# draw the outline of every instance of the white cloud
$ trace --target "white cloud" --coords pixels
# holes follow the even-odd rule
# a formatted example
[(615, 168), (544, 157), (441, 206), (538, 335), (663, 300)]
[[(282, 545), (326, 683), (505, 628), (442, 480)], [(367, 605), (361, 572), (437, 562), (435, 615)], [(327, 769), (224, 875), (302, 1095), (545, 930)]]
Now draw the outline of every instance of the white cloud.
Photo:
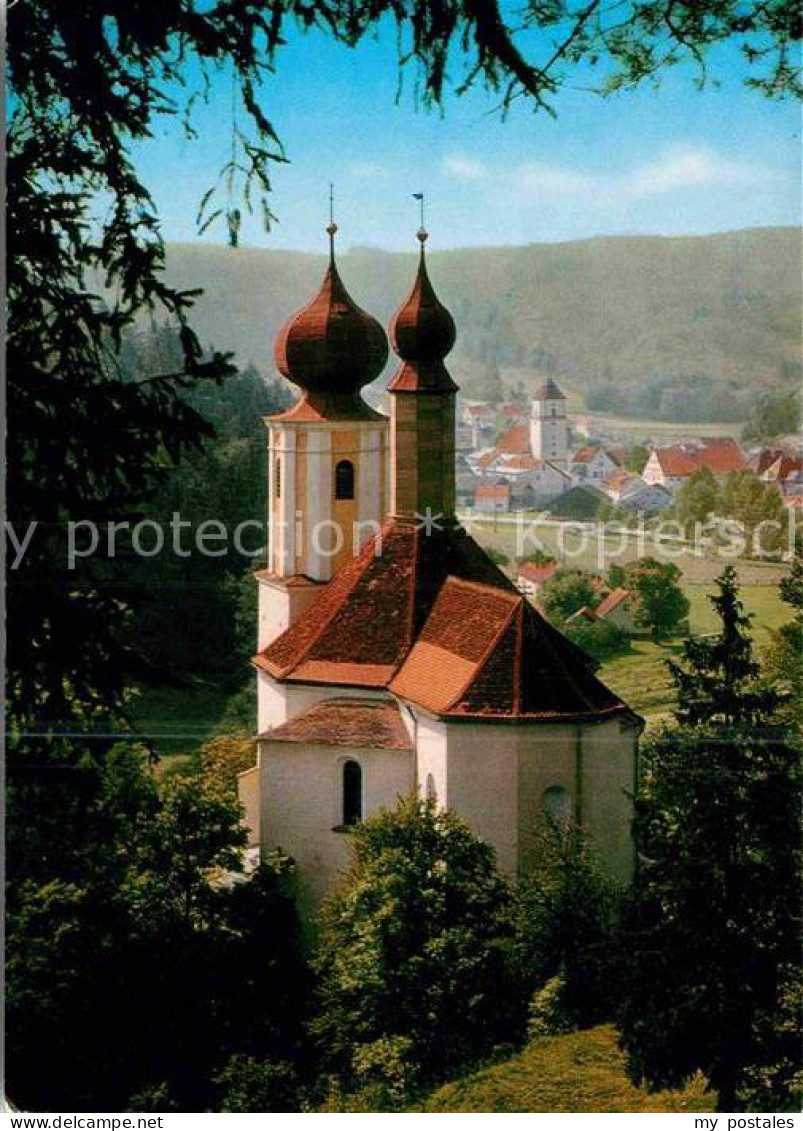
[(769, 171), (748, 164), (731, 161), (709, 149), (690, 146), (675, 146), (664, 151), (656, 160), (636, 167), (627, 178), (626, 186), (632, 196), (648, 196), (703, 185), (718, 185), (724, 187), (758, 183), (767, 179)]
[(777, 180), (777, 173), (764, 167), (731, 160), (709, 148), (691, 145), (677, 145), (661, 150), (655, 158), (616, 172), (594, 172), (571, 166), (530, 161), (511, 168), (492, 168), (476, 158), (458, 153), (447, 156), (443, 162), (443, 171), (459, 179), (477, 181), (493, 179), (498, 186), (506, 185), (521, 198), (539, 200), (554, 198), (609, 204), (626, 200), (631, 201), (703, 186), (727, 188), (764, 184)]
[(352, 176), (363, 179), (370, 179), (374, 180), (383, 179), (388, 176), (388, 172), (386, 168), (377, 162), (365, 161), (356, 161), (351, 163), (347, 167), (347, 172)]
[(443, 163), (444, 171), (460, 179), (467, 180), (483, 180), (488, 176), (489, 170), (483, 162), (459, 153), (445, 156)]

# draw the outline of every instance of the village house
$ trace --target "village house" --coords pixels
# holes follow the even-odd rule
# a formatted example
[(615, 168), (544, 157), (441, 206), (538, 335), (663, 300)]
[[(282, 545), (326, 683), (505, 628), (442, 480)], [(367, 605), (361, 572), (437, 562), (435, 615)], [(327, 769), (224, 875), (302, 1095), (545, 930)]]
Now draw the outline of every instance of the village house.
[(510, 485), (503, 482), (498, 483), (480, 482), (475, 486), (474, 501), (474, 507), (478, 512), (495, 514), (508, 512), (510, 508)]
[(302, 907), (310, 908), (329, 892), (349, 858), (350, 832), (358, 822), (413, 791), (455, 810), (496, 852), (501, 867), (511, 876), (528, 868), (536, 850), (532, 834), (539, 814), (558, 807), (583, 825), (607, 871), (626, 882), (633, 869), (630, 803), (642, 720), (594, 675), (594, 663), (542, 617), (455, 518), (455, 385), (444, 363), (456, 337), (454, 322), (435, 294), (427, 272), (422, 231), (419, 269), (411, 292), (391, 322), (390, 337), (400, 364), (389, 386), (390, 420), (368, 407), (360, 392), (382, 372), (389, 348), (381, 325), (352, 301), (337, 271), (331, 223), (329, 267), (317, 296), (284, 324), (274, 347), (278, 369), (301, 390), (293, 407), (268, 419), (269, 521), (268, 566), (258, 572), (258, 650), (253, 659), (258, 689), (258, 763), (238, 777), (250, 840), (263, 855), (280, 845), (297, 863)]
[(600, 483), (610, 477), (618, 467), (618, 463), (605, 449), (600, 447), (585, 446), (578, 449), (571, 454), (569, 464), (569, 471), (576, 480)]
[(781, 454), (764, 470), (760, 477), (763, 481), (774, 485), (785, 498), (796, 497), (803, 494), (803, 458), (798, 457), (787, 454)]
[(637, 631), (636, 616), (636, 603), (631, 591), (623, 587), (617, 587), (605, 595), (595, 610), (596, 615), (599, 620), (609, 623), (632, 636)]
[(518, 564), (516, 572), (516, 584), (519, 591), (528, 598), (537, 598), (544, 584), (553, 577), (559, 567), (556, 561), (540, 563), (526, 561)]
[(747, 469), (747, 462), (738, 444), (731, 438), (712, 438), (692, 444), (681, 444), (653, 449), (642, 472), (642, 477), (648, 485), (659, 484), (673, 493), (701, 468), (706, 467), (719, 479), (732, 472)]
[(645, 514), (653, 514), (665, 509), (672, 504), (672, 492), (660, 484), (647, 484), (642, 477), (624, 469), (619, 468), (599, 485), (614, 505)]

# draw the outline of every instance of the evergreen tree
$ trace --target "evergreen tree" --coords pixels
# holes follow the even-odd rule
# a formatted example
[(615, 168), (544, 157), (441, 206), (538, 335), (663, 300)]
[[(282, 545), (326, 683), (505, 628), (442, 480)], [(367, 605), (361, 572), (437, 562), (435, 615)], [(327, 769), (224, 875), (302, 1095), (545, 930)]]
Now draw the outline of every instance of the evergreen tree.
[(677, 689), (679, 706), (676, 715), (680, 723), (692, 726), (713, 721), (728, 727), (743, 725), (760, 727), (771, 717), (778, 704), (778, 692), (760, 681), (761, 666), (755, 656), (750, 627), (752, 616), (746, 613), (740, 599), (735, 568), (730, 563), (716, 583), (718, 592), (710, 598), (720, 620), (720, 632), (712, 638), (691, 638), (683, 643), (683, 663), (667, 662)]
[(654, 1086), (673, 1086), (701, 1069), (719, 1094), (720, 1110), (736, 1111), (740, 1094), (755, 1089), (757, 1077), (772, 1086), (772, 1110), (797, 1110), (792, 1068), (799, 1055), (799, 1037), (788, 1024), (789, 972), (799, 960), (797, 900), (793, 894), (800, 890), (799, 816), (801, 799), (800, 746), (774, 717), (776, 696), (762, 685), (731, 567), (720, 580), (715, 604), (723, 627), (714, 641), (688, 642), (683, 665), (671, 665), (681, 703), (674, 722), (647, 742), (641, 752), (641, 776), (635, 804), (635, 834), (640, 862), (632, 911), (629, 974), (620, 1022), (632, 1074)]

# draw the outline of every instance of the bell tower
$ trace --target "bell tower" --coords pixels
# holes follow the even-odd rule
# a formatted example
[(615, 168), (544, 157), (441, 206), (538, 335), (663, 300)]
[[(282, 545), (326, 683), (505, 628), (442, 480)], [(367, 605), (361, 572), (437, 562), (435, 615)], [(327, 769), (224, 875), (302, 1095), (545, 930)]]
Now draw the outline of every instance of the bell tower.
[(457, 388), (443, 361), (454, 345), (456, 333), (453, 318), (436, 296), (427, 272), (425, 246), (428, 234), (422, 225), (417, 234), (420, 250), (418, 272), (411, 292), (391, 323), (390, 334), (394, 349), (402, 363), (388, 387), (391, 398), (391, 473), (390, 514), (395, 517), (438, 516), (454, 520), (455, 506), (455, 399)]
[(559, 386), (550, 378), (536, 393), (533, 399), (531, 417), (531, 451), (535, 458), (547, 460), (566, 471), (568, 459), (568, 423), (565, 398)]
[(328, 226), (329, 266), (316, 297), (284, 324), (276, 340), (274, 353), (278, 371), (302, 390), (299, 400), (287, 411), (267, 418), (269, 467), (268, 478), (269, 541), (267, 569), (258, 572), (259, 592), (258, 647), (260, 651), (291, 625), (312, 602), (320, 589), (378, 528), (387, 507), (388, 481), (388, 419), (368, 406), (359, 391), (380, 375), (388, 356), (387, 338), (379, 322), (358, 306), (347, 292), (337, 269), (334, 242), (337, 226), (332, 219)]

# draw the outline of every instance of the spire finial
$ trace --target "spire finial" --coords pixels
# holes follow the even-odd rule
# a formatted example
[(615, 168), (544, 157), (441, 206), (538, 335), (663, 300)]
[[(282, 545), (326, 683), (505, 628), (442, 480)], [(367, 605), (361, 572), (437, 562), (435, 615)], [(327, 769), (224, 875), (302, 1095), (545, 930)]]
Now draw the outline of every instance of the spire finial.
[(424, 245), (428, 237), (428, 233), (425, 227), (425, 196), (423, 192), (413, 193), (413, 198), (419, 201), (420, 205), (420, 226), (416, 236), (421, 246), (422, 256), (424, 249)]
[(334, 219), (334, 185), (330, 181), (329, 190), (329, 222), (325, 230), (329, 236), (330, 248), (330, 261), (334, 264), (334, 238), (337, 231), (338, 227)]

